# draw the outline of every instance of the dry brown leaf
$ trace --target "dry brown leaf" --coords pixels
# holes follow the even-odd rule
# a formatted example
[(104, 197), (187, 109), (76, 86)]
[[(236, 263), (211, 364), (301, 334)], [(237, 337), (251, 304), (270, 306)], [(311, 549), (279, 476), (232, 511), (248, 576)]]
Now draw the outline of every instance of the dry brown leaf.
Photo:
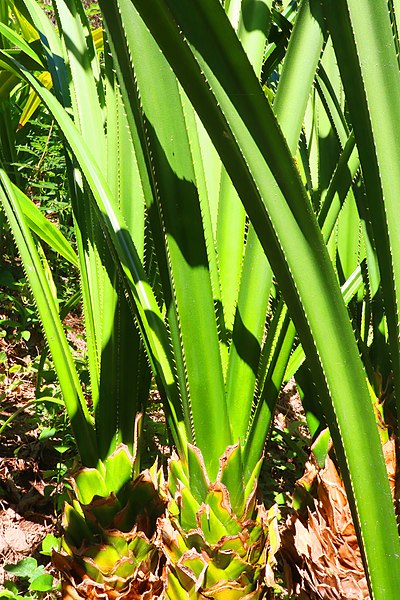
[[(343, 483), (333, 462), (328, 455), (324, 469), (319, 469), (314, 462), (307, 463), (306, 473), (298, 484), (306, 483), (309, 490), (314, 481), (317, 485), (317, 491), (313, 509), (309, 508), (305, 523), (297, 513), (289, 517), (282, 535), (282, 545), (281, 554), (284, 564), (284, 575), (287, 587), (297, 598), (315, 600), (365, 600), (370, 598), (369, 592), (351, 513)], [(396, 442), (392, 439), (384, 445), (383, 450), (393, 499), (395, 495), (397, 468), (396, 463)]]

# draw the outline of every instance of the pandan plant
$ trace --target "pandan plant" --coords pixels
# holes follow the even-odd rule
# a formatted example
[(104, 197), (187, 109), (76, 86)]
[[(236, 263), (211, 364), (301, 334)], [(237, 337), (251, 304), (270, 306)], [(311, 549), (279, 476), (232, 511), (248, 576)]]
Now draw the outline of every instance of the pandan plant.
[[(92, 426), (83, 404), (65, 388), (66, 405), (77, 436), (89, 433), (80, 455), (87, 466), (102, 470), (118, 447), (120, 424), (134, 421), (120, 418), (112, 391), (103, 394), (113, 364), (120, 366), (122, 353), (107, 354), (115, 327), (109, 317), (95, 338), (102, 307), (114, 304), (97, 300), (103, 277), (119, 311), (128, 297), (127, 310), (133, 308), (141, 339), (166, 407), (166, 419), (178, 453), (171, 461), (164, 493), (167, 510), (159, 522), (157, 544), (164, 557), (165, 598), (262, 597), (272, 584), (271, 569), (276, 548), (276, 518), (257, 503), (255, 494), (265, 439), (294, 338), (295, 327), (307, 359), (325, 422), (329, 425), (353, 513), (372, 597), (396, 599), (400, 575), (397, 527), (368, 378), (327, 246), (326, 213), (318, 218), (310, 181), (295, 154), (310, 92), (322, 50), (330, 34), (344, 86), (366, 189), (368, 231), (373, 233), (387, 318), (395, 390), (398, 386), (397, 240), (395, 216), (397, 141), (393, 134), (397, 121), (396, 13), (394, 6), (365, 0), (335, 3), (302, 1), (275, 96), (261, 87), (258, 76), (265, 57), (263, 79), (275, 68), (274, 49), (265, 44), (272, 17), (283, 22), (268, 2), (203, 0), (100, 0), (105, 27), (105, 71), (99, 70), (80, 2), (55, 0), (62, 43), (32, 0), (21, 1), (40, 32), (57, 99), (5, 52), (0, 61), (32, 85), (54, 116), (65, 137), (71, 159), (70, 177), (83, 283), (83, 299), (90, 308), (86, 320), (87, 334), (95, 339), (91, 361), (95, 414), (108, 433)], [(3, 175), (3, 202), (11, 222), (19, 204)], [(338, 173), (351, 161), (352, 134), (345, 131), (345, 145), (337, 164)], [(341, 197), (343, 180), (338, 175), (329, 192), (335, 201)], [(118, 154), (120, 140), (126, 142), (130, 151)], [(147, 254), (141, 244), (146, 232), (150, 238)], [(140, 215), (130, 221), (137, 200)], [(12, 229), (22, 228), (20, 212)], [(29, 233), (25, 232), (20, 245), (21, 255)], [(152, 259), (156, 261), (156, 276), (153, 280)]]

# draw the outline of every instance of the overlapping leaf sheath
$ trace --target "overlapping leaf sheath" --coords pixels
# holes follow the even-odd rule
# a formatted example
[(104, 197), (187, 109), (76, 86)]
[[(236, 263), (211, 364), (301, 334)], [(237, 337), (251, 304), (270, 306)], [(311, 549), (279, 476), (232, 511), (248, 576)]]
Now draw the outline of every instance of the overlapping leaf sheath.
[[(308, 464), (306, 474), (298, 483), (308, 488), (316, 483), (316, 497), (312, 509), (308, 508), (306, 521), (297, 514), (291, 516), (282, 535), (282, 554), (284, 561), (287, 584), (297, 597), (317, 600), (321, 598), (329, 600), (361, 600), (370, 598), (368, 586), (362, 562), (361, 554), (343, 482), (334, 463), (328, 456), (323, 469), (319, 469), (314, 462)], [(395, 440), (388, 440), (383, 448), (392, 494), (395, 495), (396, 468)]]
[(121, 444), (107, 460), (103, 469), (84, 468), (78, 472), (73, 481), (76, 498), (66, 505), (64, 513), (64, 524), (63, 553), (54, 553), (53, 562), (63, 575), (63, 599), (93, 598), (101, 598), (135, 600), (161, 597), (163, 586), (161, 578), (160, 555), (154, 543), (156, 520), (162, 514), (164, 506), (158, 494), (156, 476), (149, 469), (132, 479), (133, 459), (125, 445)]
[(166, 557), (165, 575), (166, 581), (165, 597), (170, 600), (185, 598), (212, 598), (218, 600), (225, 600), (266, 598), (269, 590), (274, 583), (272, 568), (275, 563), (275, 553), (279, 545), (276, 508), (266, 511), (263, 505), (256, 503), (256, 481), (240, 515), (234, 513), (228, 488), (224, 482), (228, 479), (230, 457), (234, 456), (237, 446), (231, 446), (220, 460), (220, 468), (216, 481), (210, 483), (200, 450), (190, 445), (188, 465), (174, 455), (170, 461), (166, 516), (159, 520), (161, 548)]

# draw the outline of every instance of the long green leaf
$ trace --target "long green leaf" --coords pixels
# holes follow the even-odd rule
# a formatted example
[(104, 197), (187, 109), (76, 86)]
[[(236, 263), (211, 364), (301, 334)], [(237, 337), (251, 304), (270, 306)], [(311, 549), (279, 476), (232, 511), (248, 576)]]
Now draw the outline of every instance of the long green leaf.
[(163, 383), (163, 388), (171, 394), (171, 402), (169, 408), (172, 414), (169, 424), (174, 433), (174, 438), (181, 446), (180, 450), (185, 456), (185, 442), (187, 438), (180, 415), (181, 409), (178, 396), (176, 397), (174, 377), (172, 370), (168, 335), (155, 296), (144, 271), (143, 266), (112, 194), (90, 150), (67, 113), (54, 96), (33, 77), (8, 56), (4, 55), (0, 59), (0, 64), (3, 63), (21, 77), (25, 77), (51, 111), (58, 123), (83, 173), (103, 218), (123, 272), (126, 278), (126, 285), (132, 296), (132, 301), (137, 309), (137, 316), (145, 342), (150, 350), (149, 355), (153, 360), (154, 371)]
[[(186, 106), (171, 70), (134, 10), (124, 16), (125, 30), (135, 71), (143, 114), (143, 128), (146, 132), (150, 166), (157, 180), (156, 205), (149, 207), (149, 211), (158, 211), (163, 231), (160, 253), (164, 252), (169, 274), (166, 297), (172, 295), (171, 305), (167, 305), (169, 327), (176, 360), (181, 356), (183, 371), (180, 386), (182, 397), (189, 406), (187, 420), (195, 442), (202, 451), (211, 477), (216, 477), (219, 466), (218, 460), (231, 440), (227, 413), (216, 317), (215, 313), (204, 228), (199, 195), (200, 189), (192, 163), (191, 147), (188, 139), (190, 106)], [(154, 71), (161, 75), (158, 86), (154, 87), (151, 83)], [(162, 114), (158, 109), (158, 94), (166, 100)], [(176, 310), (176, 318), (171, 315)]]
[(34, 242), (30, 232), (13, 186), (2, 168), (0, 172), (1, 185), (0, 192), (2, 204), (11, 228), (26, 271), (49, 347), (52, 353), (55, 367), (62, 391), (63, 397), (75, 436), (77, 444), (83, 463), (89, 466), (97, 466), (98, 456), (93, 425), (86, 406), (78, 376), (71, 353), (59, 316), (57, 307), (55, 303)]
[[(330, 27), (350, 109), (367, 193), (367, 200), (381, 274), (381, 279), (385, 302), (386, 315), (388, 322), (392, 364), (397, 401), (400, 402), (399, 281), (400, 273), (400, 233), (398, 215), (398, 201), (400, 186), (400, 179), (397, 175), (397, 166), (400, 155), (400, 145), (397, 136), (393, 135), (400, 113), (400, 103), (396, 90), (400, 89), (400, 74), (387, 5), (366, 1), (361, 12), (354, 2), (340, 2), (336, 11), (328, 11)], [(376, 58), (370, 61), (371, 54)]]
[(75, 267), (79, 266), (76, 254), (71, 245), (56, 226), (44, 216), (38, 207), (18, 188), (14, 185), (14, 192), (18, 199), (23, 211), (27, 223), (32, 231), (55, 251), (65, 258), (69, 262)]

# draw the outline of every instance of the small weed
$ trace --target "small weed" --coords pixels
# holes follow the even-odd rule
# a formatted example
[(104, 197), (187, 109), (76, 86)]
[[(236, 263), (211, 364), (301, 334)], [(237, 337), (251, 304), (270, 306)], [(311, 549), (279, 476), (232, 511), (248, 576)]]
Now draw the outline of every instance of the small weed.
[(43, 598), (45, 594), (55, 591), (56, 587), (54, 583), (54, 579), (52, 575), (45, 572), (45, 568), (37, 563), (36, 559), (32, 557), (28, 557), (13, 565), (11, 564), (5, 565), (5, 570), (16, 578), (16, 581), (5, 581), (4, 585), (5, 589), (0, 591), (0, 599), (6, 598), (10, 599), (19, 598), (36, 599)]
[[(47, 573), (44, 566), (39, 564), (36, 559), (32, 557), (21, 559), (17, 564), (7, 564), (4, 568), (9, 574), (13, 576), (13, 580), (8, 580), (4, 582), (4, 589), (0, 591), (0, 599), (11, 599), (41, 600), (46, 596), (54, 596), (60, 589), (60, 585), (56, 582), (51, 574)], [(52, 534), (48, 534), (43, 540), (41, 546), (40, 554), (44, 556), (51, 557), (53, 549), (59, 550), (60, 546), (60, 539), (56, 537)]]

